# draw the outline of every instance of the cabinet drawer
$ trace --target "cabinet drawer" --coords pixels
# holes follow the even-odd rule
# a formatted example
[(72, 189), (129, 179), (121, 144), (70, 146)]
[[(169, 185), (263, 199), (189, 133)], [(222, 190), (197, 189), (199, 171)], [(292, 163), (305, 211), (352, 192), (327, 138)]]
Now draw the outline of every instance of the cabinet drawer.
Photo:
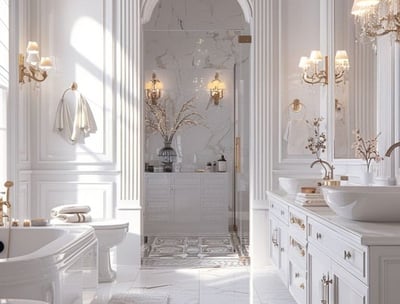
[(366, 262), (366, 257), (367, 251), (362, 249), (357, 246), (353, 246), (352, 244), (345, 242), (341, 242), (337, 248), (338, 252), (337, 253), (337, 261), (343, 266), (347, 269), (352, 269), (360, 278), (362, 277), (364, 282), (366, 282), (366, 272), (365, 268)]
[(306, 215), (296, 210), (290, 209), (289, 212), (289, 227), (292, 234), (297, 235), (297, 236), (301, 241), (306, 240), (307, 235), (306, 231), (307, 223), (307, 219)]
[(296, 261), (297, 264), (305, 269), (306, 265), (306, 245), (304, 242), (300, 241), (295, 237), (291, 235), (289, 237), (289, 256), (292, 260)]
[(354, 244), (344, 238), (337, 232), (320, 224), (310, 218), (309, 223), (309, 241), (315, 244), (329, 254), (331, 258), (347, 269), (365, 282), (366, 280), (366, 272), (367, 250), (360, 245)]
[(295, 263), (289, 259), (289, 290), (292, 295), (296, 300), (297, 304), (306, 304), (306, 270), (301, 267), (300, 267)]
[(171, 183), (170, 175), (161, 173), (147, 173), (145, 179), (146, 177), (146, 184), (147, 186), (154, 185), (170, 185)]
[(288, 218), (289, 210), (288, 206), (275, 200), (270, 200), (270, 212), (274, 215), (281, 221), (285, 224), (287, 225), (288, 223)]

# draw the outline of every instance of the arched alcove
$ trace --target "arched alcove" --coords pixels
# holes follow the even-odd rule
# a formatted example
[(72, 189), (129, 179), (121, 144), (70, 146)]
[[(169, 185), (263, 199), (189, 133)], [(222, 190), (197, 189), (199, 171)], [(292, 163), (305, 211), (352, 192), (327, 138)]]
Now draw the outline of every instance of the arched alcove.
[[(253, 265), (261, 265), (266, 263), (268, 252), (266, 241), (268, 230), (266, 218), (268, 208), (266, 191), (272, 188), (273, 136), (275, 119), (273, 102), (278, 99), (278, 61), (274, 56), (279, 53), (279, 44), (278, 31), (272, 29), (278, 28), (279, 2), (270, 0), (238, 0), (245, 17), (249, 22), (253, 42), (251, 47), (250, 98), (249, 102), (250, 112), (250, 124), (249, 165), (250, 177), (249, 184), (250, 218), (250, 241), (251, 245), (250, 252)], [(117, 46), (116, 65), (117, 103), (120, 108), (119, 135), (119, 161), (121, 169), (121, 176), (119, 188), (119, 207), (128, 213), (130, 209), (139, 211), (143, 198), (143, 183), (144, 179), (143, 146), (144, 137), (143, 126), (143, 48), (143, 23), (148, 21), (158, 0), (144, 0), (140, 1), (120, 0), (116, 7), (118, 12), (120, 23), (116, 30)], [(141, 234), (140, 225), (136, 226), (134, 233)]]
[[(168, 109), (168, 116), (171, 120), (185, 102), (192, 101), (192, 108), (201, 118), (201, 122), (196, 126), (180, 128), (172, 138), (171, 146), (178, 153), (173, 165), (175, 174), (161, 174), (145, 173), (144, 198), (142, 206), (145, 210), (143, 221), (143, 232), (146, 240), (152, 240), (156, 237), (164, 234), (175, 235), (181, 234), (183, 226), (186, 235), (231, 235), (236, 240), (235, 244), (248, 244), (249, 232), (249, 178), (248, 161), (250, 80), (250, 43), (241, 43), (239, 38), (243, 35), (248, 35), (250, 28), (243, 15), (242, 9), (236, 0), (203, 1), (189, 0), (162, 0), (155, 6), (150, 20), (142, 26), (143, 32), (143, 76), (146, 83), (154, 74), (163, 84), (161, 96), (157, 103)], [(163, 146), (163, 136), (156, 130), (150, 129), (146, 123), (144, 157), (147, 168), (160, 168), (158, 152)], [(206, 170), (206, 164), (218, 161), (223, 154), (226, 161), (228, 170), (223, 174), (201, 174), (207, 177), (207, 187), (203, 186), (203, 179), (192, 172)], [(214, 77), (217, 72), (224, 85), (224, 98), (216, 105), (211, 101), (207, 85)], [(184, 178), (185, 185), (178, 182), (173, 186), (173, 195), (165, 194), (160, 200), (155, 193), (163, 189), (161, 185), (153, 186), (161, 178), (170, 179), (171, 183)], [(239, 246), (237, 251), (246, 256), (248, 246)], [(192, 193), (191, 199), (187, 199), (184, 193)], [(145, 114), (147, 118), (149, 108), (146, 104)]]
[[(143, 0), (143, 4), (141, 10), (141, 20), (142, 24), (146, 24), (151, 18), (154, 9), (157, 4), (160, 0)], [(242, 9), (244, 17), (247, 23), (251, 23), (253, 8), (252, 10), (252, 5), (249, 0), (237, 0), (238, 3)]]

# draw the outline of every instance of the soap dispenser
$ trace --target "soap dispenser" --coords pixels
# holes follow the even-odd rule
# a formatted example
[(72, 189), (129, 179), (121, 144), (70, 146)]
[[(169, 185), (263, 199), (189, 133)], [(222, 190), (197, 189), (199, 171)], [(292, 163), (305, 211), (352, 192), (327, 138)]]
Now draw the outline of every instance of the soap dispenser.
[(224, 155), (221, 155), (221, 158), (218, 160), (217, 165), (217, 171), (220, 172), (226, 172), (227, 168), (226, 159), (225, 160)]

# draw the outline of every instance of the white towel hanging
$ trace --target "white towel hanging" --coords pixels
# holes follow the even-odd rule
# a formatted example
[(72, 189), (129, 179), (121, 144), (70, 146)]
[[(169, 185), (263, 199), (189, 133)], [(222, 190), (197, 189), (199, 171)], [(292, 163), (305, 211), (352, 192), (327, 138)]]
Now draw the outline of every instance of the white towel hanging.
[(64, 100), (65, 94), (70, 91), (77, 91), (77, 84), (74, 82), (71, 87), (65, 90), (57, 107), (54, 130), (68, 142), (72, 144), (79, 142), (84, 143), (84, 138), (97, 131), (97, 126), (92, 112), (86, 98), (82, 94), (78, 92), (75, 102), (75, 114), (73, 120), (72, 119), (70, 110), (68, 104)]

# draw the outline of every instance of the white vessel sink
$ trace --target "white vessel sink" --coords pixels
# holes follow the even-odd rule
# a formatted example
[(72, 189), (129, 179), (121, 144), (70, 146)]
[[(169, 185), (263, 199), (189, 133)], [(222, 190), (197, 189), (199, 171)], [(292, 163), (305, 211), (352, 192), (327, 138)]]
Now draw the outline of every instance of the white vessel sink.
[(318, 186), (318, 182), (319, 182), (323, 179), (320, 177), (279, 177), (279, 184), (282, 189), (283, 190), (289, 195), (294, 195), (300, 192), (302, 186), (303, 187), (316, 187)]
[(324, 187), (321, 188), (326, 202), (331, 209), (338, 215), (351, 220), (379, 222), (400, 222), (400, 187), (388, 186), (353, 186), (331, 187)]

